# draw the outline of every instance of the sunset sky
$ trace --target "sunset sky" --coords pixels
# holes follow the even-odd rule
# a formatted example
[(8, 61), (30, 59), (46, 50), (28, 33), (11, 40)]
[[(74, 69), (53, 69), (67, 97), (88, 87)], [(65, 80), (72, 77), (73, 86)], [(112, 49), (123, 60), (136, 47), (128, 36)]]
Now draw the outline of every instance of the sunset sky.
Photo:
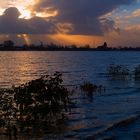
[(0, 41), (9, 39), (13, 40), (18, 44), (29, 44), (33, 43), (38, 44), (41, 40), (45, 43), (55, 42), (63, 45), (68, 44), (75, 44), (80, 45), (89, 44), (93, 47), (103, 43), (104, 41), (108, 42), (109, 46), (133, 46), (135, 47), (140, 46), (140, 0), (0, 0)]

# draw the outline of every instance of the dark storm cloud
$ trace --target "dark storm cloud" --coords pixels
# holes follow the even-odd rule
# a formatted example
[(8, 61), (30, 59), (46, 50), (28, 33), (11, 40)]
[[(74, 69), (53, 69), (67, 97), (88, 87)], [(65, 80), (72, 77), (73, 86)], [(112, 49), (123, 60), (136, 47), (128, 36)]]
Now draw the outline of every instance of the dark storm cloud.
[(19, 18), (20, 14), (20, 13), (17, 8), (13, 7), (6, 9), (3, 15), (1, 16), (0, 17), (0, 33), (3, 34), (46, 34), (53, 33), (52, 28), (53, 24), (50, 22), (49, 22), (42, 18), (38, 17), (34, 17), (30, 19), (25, 19)]
[[(88, 34), (86, 35), (92, 34), (97, 35), (101, 35), (103, 31), (102, 30), (102, 23), (100, 22), (99, 17), (110, 12), (116, 8), (121, 5), (131, 4), (132, 2), (136, 2), (136, 0), (58, 0), (42, 0), (36, 5), (35, 10), (39, 11), (43, 10), (48, 7), (55, 10), (57, 9), (59, 14), (57, 17), (57, 22), (64, 23), (69, 23), (73, 24), (74, 30), (73, 30), (69, 33), (74, 34)], [(107, 28), (107, 23), (111, 24), (105, 20), (105, 21), (106, 26)], [(112, 29), (115, 27), (111, 27)]]
[(116, 30), (115, 23), (113, 20), (101, 20), (100, 18), (101, 16), (110, 12), (116, 8), (121, 5), (130, 4), (136, 1), (137, 0), (58, 0), (40, 0), (35, 6), (33, 10), (37, 12), (51, 11), (58, 11), (58, 15), (56, 17), (52, 17), (55, 19), (47, 20), (45, 18), (37, 17), (33, 17), (30, 19), (24, 19), (18, 18), (20, 14), (18, 10), (16, 8), (12, 7), (13, 8), (8, 8), (0, 18), (0, 33), (7, 34), (46, 34), (63, 33), (75, 34), (84, 35), (102, 35), (104, 31), (110, 31), (111, 29)]

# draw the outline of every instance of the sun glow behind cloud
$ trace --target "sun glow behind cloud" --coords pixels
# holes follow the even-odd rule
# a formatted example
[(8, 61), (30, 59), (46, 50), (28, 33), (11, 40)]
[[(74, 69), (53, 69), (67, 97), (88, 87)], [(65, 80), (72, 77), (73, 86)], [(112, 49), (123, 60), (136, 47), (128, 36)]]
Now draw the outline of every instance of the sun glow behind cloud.
[[(137, 2), (135, 5), (131, 4), (127, 4), (127, 0), (118, 6), (114, 6), (118, 8), (108, 8), (108, 5), (114, 5), (113, 1), (107, 5), (103, 2), (105, 6), (99, 9), (101, 10), (92, 7), (92, 6), (90, 10), (90, 6), (86, 0), (79, 0), (80, 2), (75, 2), (74, 0), (68, 1), (68, 0), (57, 2), (57, 0), (46, 0), (1, 0), (0, 11), (1, 16), (5, 10), (10, 7), (14, 7), (18, 8), (19, 12), (21, 13), (19, 21), (23, 21), (28, 23), (30, 28), (34, 25), (38, 27), (35, 31), (41, 28), (40, 32), (35, 32), (34, 37), (30, 35), (34, 32), (27, 32), (31, 30), (27, 29), (27, 31), (23, 28), (18, 28), (25, 30), (17, 37), (24, 39), (25, 43), (30, 44), (36, 42), (31, 39), (35, 38), (44, 42), (46, 41), (49, 34), (53, 34), (50, 39), (55, 42), (62, 43), (60, 42), (65, 42), (65, 44), (91, 44), (93, 47), (105, 41), (115, 44), (119, 43), (121, 39), (125, 38), (129, 41), (124, 34), (129, 30), (129, 34), (136, 34), (139, 32), (136, 32), (139, 28), (140, 21), (138, 21), (140, 16), (140, 10), (139, 8), (140, 4), (139, 0)], [(104, 26), (108, 29), (101, 34), (98, 30), (102, 28), (100, 24), (101, 21), (98, 22), (99, 17), (96, 14), (98, 10), (103, 12), (102, 18), (111, 20), (105, 20), (108, 26)], [(93, 4), (99, 4), (101, 6), (102, 0), (94, 0)], [(55, 29), (56, 33), (52, 32), (50, 33), (49, 27), (51, 27), (50, 30)], [(104, 7), (107, 8), (109, 12), (104, 12)], [(114, 33), (114, 29), (116, 32), (120, 28), (120, 32)], [(7, 32), (6, 33), (12, 34), (13, 32)], [(89, 4), (93, 2), (89, 0)], [(136, 42), (135, 37), (131, 42), (134, 40)], [(118, 3), (115, 0), (114, 3)], [(23, 20), (27, 18), (29, 20)], [(107, 34), (106, 31), (110, 31)], [(75, 3), (79, 6), (74, 5)], [(86, 4), (81, 4), (82, 2)], [(77, 11), (82, 11), (78, 13)], [(53, 22), (53, 26), (47, 26), (52, 25)], [(89, 28), (93, 26), (94, 28)], [(99, 25), (101, 27), (98, 29)], [(42, 36), (39, 38), (40, 34)], [(46, 29), (46, 32), (43, 31)], [(15, 29), (17, 29), (17, 25)], [(111, 0), (106, 0), (109, 1)], [(122, 0), (117, 0), (120, 1)]]
[(1, 2), (0, 9), (0, 15), (2, 15), (5, 9), (7, 9), (9, 7), (14, 7), (18, 8), (19, 12), (20, 10), (21, 16), (19, 18), (29, 19), (34, 16), (36, 16), (44, 18), (53, 17), (57, 15), (58, 15), (58, 11), (56, 10), (52, 11), (50, 7), (49, 7), (45, 9), (43, 10), (45, 11), (40, 12), (34, 11), (34, 5), (35, 5), (40, 1), (38, 0), (23, 0), (25, 1), (21, 0), (6, 0), (3, 2)]
[(93, 47), (95, 47), (99, 44), (102, 44), (103, 40), (104, 42), (103, 37), (96, 36), (92, 36), (78, 35), (70, 35), (58, 34), (56, 35), (50, 35), (49, 38), (54, 41), (54, 42), (59, 44), (61, 45), (76, 44), (79, 46), (87, 44), (90, 44), (92, 48)]
[(58, 11), (57, 10), (50, 13), (44, 12), (35, 12), (35, 15), (39, 17), (45, 18), (57, 16), (58, 15)]
[(21, 14), (22, 15), (18, 18), (30, 19), (31, 17), (31, 12), (30, 11), (25, 9), (22, 7), (17, 7)]
[(32, 12), (31, 8), (36, 2), (36, 0), (23, 0), (25, 1), (21, 0), (4, 0), (6, 1), (0, 3), (2, 3), (0, 6), (0, 15), (2, 15), (5, 9), (7, 9), (9, 7), (15, 7), (19, 9), (17, 10), (19, 10), (21, 14), (20, 18), (23, 18), (27, 19), (31, 18)]
[(30, 40), (28, 36), (29, 35), (24, 34), (22, 35), (25, 40), (26, 44), (31, 44)]

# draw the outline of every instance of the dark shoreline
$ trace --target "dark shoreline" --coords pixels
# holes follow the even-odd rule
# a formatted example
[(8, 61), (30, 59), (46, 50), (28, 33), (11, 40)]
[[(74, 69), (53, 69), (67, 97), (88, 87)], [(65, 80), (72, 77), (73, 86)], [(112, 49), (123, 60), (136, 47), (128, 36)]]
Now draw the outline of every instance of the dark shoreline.
[(111, 51), (115, 52), (113, 51), (120, 52), (124, 52), (128, 51), (139, 52), (140, 50), (140, 48), (136, 49), (108, 49), (106, 50), (102, 49), (104, 50), (98, 49), (80, 49), (82, 48), (78, 49), (41, 49), (43, 48), (39, 49), (34, 48), (36, 49), (5, 49), (1, 48), (3, 49), (0, 48), (0, 51), (71, 51), (69, 52), (76, 51), (86, 51), (84, 52), (88, 51), (99, 52), (101, 51), (102, 53), (102, 51), (107, 52), (113, 52)]

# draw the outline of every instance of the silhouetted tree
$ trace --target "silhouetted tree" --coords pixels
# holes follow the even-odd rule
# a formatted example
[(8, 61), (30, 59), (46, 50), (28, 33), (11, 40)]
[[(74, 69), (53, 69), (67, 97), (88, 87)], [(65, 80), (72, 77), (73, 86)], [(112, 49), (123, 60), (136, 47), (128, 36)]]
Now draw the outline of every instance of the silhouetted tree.
[(3, 45), (5, 46), (3, 47), (10, 48), (14, 47), (14, 42), (10, 40), (6, 40), (6, 42), (5, 40)]

